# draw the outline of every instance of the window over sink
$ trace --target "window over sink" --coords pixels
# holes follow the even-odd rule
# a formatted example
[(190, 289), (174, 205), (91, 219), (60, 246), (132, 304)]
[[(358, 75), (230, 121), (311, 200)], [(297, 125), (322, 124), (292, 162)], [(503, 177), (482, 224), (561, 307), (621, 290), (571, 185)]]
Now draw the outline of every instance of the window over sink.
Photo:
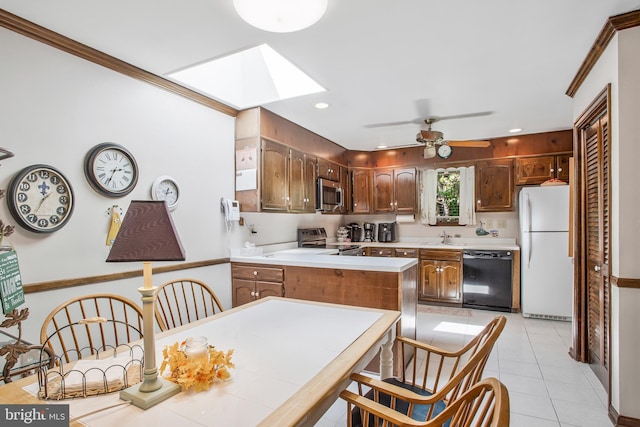
[(474, 204), (475, 197), (474, 166), (469, 167), (422, 170), (421, 223), (427, 225), (472, 225), (476, 223)]

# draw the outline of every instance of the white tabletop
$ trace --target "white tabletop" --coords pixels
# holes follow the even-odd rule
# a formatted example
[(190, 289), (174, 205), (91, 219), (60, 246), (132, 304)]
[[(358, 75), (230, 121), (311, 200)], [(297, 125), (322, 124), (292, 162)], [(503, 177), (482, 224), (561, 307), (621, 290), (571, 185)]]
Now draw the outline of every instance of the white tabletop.
[[(266, 425), (311, 425), (333, 401), (342, 388), (347, 384), (350, 373), (362, 369), (375, 353), (376, 345), (397, 320), (400, 313), (389, 311), (275, 298), (266, 298), (159, 335), (156, 341), (158, 366), (162, 360), (161, 350), (166, 346), (193, 336), (204, 335), (218, 350), (234, 349), (233, 361), (236, 367), (231, 370), (231, 379), (225, 383), (213, 385), (207, 392), (183, 392), (145, 411), (130, 405), (99, 412), (79, 420), (88, 425), (97, 427), (158, 425), (195, 426), (256, 426), (262, 422)], [(72, 418), (119, 402), (118, 393), (108, 395), (60, 402), (70, 404), (70, 413)]]

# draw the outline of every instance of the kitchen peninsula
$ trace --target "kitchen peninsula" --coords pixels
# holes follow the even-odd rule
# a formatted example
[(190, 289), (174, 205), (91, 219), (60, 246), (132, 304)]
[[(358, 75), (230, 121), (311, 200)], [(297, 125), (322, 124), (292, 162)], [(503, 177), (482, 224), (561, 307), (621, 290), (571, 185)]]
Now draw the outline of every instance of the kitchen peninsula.
[(337, 249), (309, 249), (297, 248), (252, 256), (232, 255), (232, 294), (234, 307), (250, 301), (268, 296), (280, 296), (297, 299), (400, 311), (402, 313), (396, 332), (404, 336), (416, 338), (416, 325), (418, 260), (411, 258), (382, 258), (351, 256), (337, 256)]

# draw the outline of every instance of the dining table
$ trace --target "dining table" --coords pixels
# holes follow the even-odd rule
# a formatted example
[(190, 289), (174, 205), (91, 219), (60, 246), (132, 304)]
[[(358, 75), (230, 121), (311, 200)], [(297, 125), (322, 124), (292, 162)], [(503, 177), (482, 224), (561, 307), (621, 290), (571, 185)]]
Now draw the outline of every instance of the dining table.
[(162, 350), (175, 343), (180, 343), (191, 337), (206, 337), (209, 344), (222, 351), (233, 350), (231, 376), (228, 380), (212, 384), (208, 390), (200, 391), (186, 390), (145, 410), (122, 401), (117, 392), (88, 397), (62, 400), (41, 400), (37, 398), (38, 382), (36, 374), (0, 387), (0, 404), (41, 405), (69, 405), (70, 425), (96, 427), (161, 425), (192, 426), (313, 426), (338, 398), (340, 392), (350, 384), (350, 374), (364, 370), (368, 363), (380, 352), (380, 377), (392, 376), (393, 360), (392, 348), (397, 323), (401, 315), (399, 311), (376, 309), (275, 297), (266, 297), (156, 335), (156, 359), (159, 365), (163, 359)]

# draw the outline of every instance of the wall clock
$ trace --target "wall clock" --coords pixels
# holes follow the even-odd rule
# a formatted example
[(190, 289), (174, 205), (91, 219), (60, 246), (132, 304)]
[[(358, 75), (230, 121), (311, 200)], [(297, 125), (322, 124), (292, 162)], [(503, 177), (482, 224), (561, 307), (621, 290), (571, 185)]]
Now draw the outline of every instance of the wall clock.
[(177, 205), (181, 194), (178, 182), (174, 178), (164, 175), (157, 178), (152, 185), (151, 192), (152, 199), (155, 200), (165, 201), (169, 209), (173, 210)]
[(71, 185), (61, 172), (51, 166), (39, 164), (27, 167), (18, 172), (12, 179), (8, 188), (7, 204), (10, 212), (18, 224), (27, 230), (39, 233), (48, 233), (56, 231), (65, 225), (70, 219), (74, 205), (74, 199)]
[(445, 159), (449, 158), (450, 157), (452, 153), (452, 147), (446, 144), (442, 144), (438, 146), (437, 153), (440, 158)]
[(99, 193), (108, 197), (121, 197), (127, 195), (135, 188), (138, 178), (138, 168), (135, 159), (131, 153), (120, 145), (108, 142), (99, 144), (92, 148), (87, 154), (85, 158), (85, 174), (90, 185)]

